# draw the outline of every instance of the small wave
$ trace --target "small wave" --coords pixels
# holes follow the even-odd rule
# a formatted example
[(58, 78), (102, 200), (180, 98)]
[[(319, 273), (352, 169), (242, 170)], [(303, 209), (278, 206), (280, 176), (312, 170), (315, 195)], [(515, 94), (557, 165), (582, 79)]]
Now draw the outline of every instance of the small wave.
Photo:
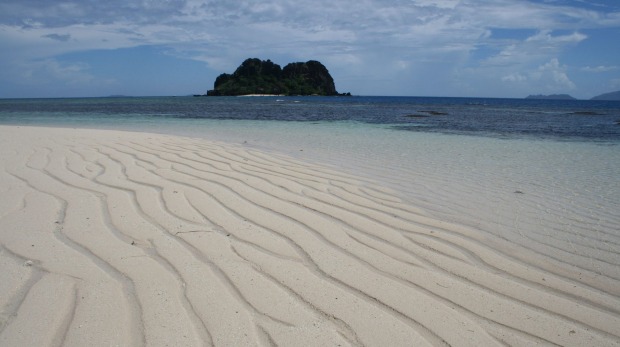
[(603, 113), (592, 111), (577, 111), (569, 113), (571, 115), (585, 115), (589, 116), (606, 115)]

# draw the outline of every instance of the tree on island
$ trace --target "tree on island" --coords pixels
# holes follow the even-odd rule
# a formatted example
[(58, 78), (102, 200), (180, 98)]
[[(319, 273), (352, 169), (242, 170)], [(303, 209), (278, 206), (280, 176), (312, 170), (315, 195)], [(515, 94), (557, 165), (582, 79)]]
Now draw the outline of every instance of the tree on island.
[(284, 69), (269, 60), (263, 61), (257, 58), (246, 59), (232, 74), (224, 73), (217, 77), (214, 83), (214, 89), (207, 92), (206, 96), (233, 96), (255, 94), (294, 95), (321, 95), (326, 96), (341, 95), (336, 90), (333, 79), (324, 65), (317, 61), (300, 62), (287, 64)]

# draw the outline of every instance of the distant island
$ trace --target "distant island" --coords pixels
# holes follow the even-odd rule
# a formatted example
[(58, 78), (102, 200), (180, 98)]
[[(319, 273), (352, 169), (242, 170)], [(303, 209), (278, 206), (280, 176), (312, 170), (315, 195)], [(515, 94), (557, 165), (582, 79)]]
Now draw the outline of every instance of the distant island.
[(336, 91), (334, 81), (326, 67), (320, 62), (312, 60), (305, 62), (290, 63), (283, 68), (269, 60), (264, 61), (257, 58), (246, 59), (232, 74), (223, 73), (217, 77), (214, 83), (214, 89), (207, 92), (205, 96), (229, 96), (252, 95), (319, 95), (323, 96), (350, 95), (350, 93), (341, 94)]
[(526, 97), (526, 99), (545, 100), (577, 100), (577, 99), (567, 94), (553, 94), (549, 95), (530, 95)]
[(616, 91), (616, 92), (605, 93), (594, 97), (589, 100), (609, 101), (620, 101), (620, 91)]
[[(524, 99), (545, 100), (577, 100), (577, 99), (567, 94), (558, 94), (544, 95), (538, 94), (540, 95), (529, 95)], [(620, 101), (620, 91), (611, 92), (602, 94), (591, 98), (590, 100), (607, 101)]]

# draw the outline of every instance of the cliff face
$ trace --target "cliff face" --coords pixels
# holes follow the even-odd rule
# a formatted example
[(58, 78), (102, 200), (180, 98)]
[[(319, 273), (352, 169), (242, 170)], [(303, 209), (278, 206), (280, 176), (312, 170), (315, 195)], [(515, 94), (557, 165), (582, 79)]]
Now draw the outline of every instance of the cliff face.
[(214, 88), (206, 93), (210, 96), (230, 96), (254, 94), (301, 95), (323, 95), (327, 96), (338, 95), (333, 79), (324, 65), (317, 61), (291, 63), (282, 68), (269, 60), (263, 61), (256, 58), (246, 59), (232, 74), (222, 74), (215, 79)]
[(304, 95), (316, 94), (323, 95), (337, 95), (337, 93), (333, 79), (324, 65), (317, 61), (311, 61), (304, 63), (299, 62), (286, 65), (283, 70), (283, 78), (287, 81), (290, 93)]

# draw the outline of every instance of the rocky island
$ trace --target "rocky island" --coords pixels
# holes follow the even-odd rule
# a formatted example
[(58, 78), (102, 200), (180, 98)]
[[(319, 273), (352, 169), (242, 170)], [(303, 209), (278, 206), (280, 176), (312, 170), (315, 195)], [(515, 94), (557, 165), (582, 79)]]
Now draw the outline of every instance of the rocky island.
[(214, 89), (207, 92), (205, 96), (228, 96), (251, 95), (316, 95), (326, 96), (349, 95), (351, 93), (339, 94), (336, 90), (333, 79), (324, 65), (317, 61), (312, 60), (305, 62), (289, 63), (283, 68), (269, 60), (264, 61), (257, 58), (251, 58), (246, 60), (231, 74), (223, 73), (217, 77), (214, 83)]
[(526, 97), (526, 99), (545, 100), (577, 100), (577, 99), (567, 94), (553, 94), (549, 95), (530, 95)]

